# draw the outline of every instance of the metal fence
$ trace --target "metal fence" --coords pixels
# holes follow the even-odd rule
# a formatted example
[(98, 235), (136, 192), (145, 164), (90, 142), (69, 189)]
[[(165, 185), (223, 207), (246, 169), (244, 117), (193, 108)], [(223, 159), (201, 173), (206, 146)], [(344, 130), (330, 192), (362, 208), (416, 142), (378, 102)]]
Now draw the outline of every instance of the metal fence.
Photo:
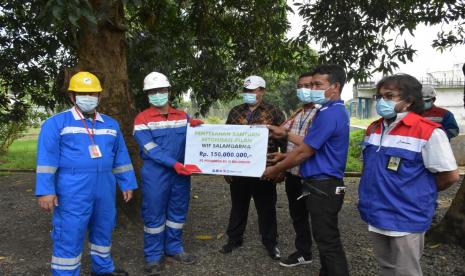
[[(423, 78), (417, 79), (424, 85), (430, 85), (434, 87), (441, 88), (460, 88), (464, 87), (465, 80), (460, 78), (442, 78), (444, 79), (431, 78), (425, 77), (427, 78)], [(370, 80), (365, 82), (356, 84), (356, 88), (366, 89), (375, 88), (377, 82)]]

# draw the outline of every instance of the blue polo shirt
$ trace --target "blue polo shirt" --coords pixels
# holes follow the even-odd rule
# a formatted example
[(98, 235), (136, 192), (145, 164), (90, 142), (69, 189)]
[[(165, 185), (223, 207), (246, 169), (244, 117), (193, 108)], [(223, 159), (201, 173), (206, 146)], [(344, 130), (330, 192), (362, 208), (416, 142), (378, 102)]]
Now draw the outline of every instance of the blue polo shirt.
[(332, 177), (343, 179), (347, 159), (349, 140), (349, 118), (342, 99), (341, 100), (331, 101), (323, 105), (315, 116), (308, 132), (303, 142), (315, 150), (315, 154), (303, 163), (300, 168), (300, 172), (303, 178), (313, 178), (318, 179)]

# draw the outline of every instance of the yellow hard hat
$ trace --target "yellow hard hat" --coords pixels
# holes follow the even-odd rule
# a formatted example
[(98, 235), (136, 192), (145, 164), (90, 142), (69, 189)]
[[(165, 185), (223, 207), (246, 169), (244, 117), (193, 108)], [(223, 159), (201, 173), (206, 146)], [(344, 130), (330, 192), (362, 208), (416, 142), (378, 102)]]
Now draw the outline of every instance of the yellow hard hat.
[(102, 86), (101, 88), (100, 82), (96, 76), (91, 73), (87, 72), (79, 72), (77, 73), (71, 77), (68, 89), (68, 91), (73, 92), (101, 92), (102, 90)]

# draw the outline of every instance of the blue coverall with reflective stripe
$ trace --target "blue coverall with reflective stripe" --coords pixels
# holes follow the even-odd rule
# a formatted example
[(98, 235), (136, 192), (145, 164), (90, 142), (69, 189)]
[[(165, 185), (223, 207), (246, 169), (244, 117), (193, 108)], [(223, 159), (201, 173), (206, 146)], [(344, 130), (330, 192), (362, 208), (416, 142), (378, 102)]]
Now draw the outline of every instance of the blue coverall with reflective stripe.
[(190, 193), (190, 177), (178, 175), (172, 166), (177, 162), (183, 163), (184, 159), (186, 133), (188, 116), (183, 112), (170, 107), (167, 117), (159, 112), (152, 106), (138, 115), (135, 120), (134, 133), (135, 138), (141, 149), (141, 156), (144, 162), (141, 172), (142, 206), (142, 214), (144, 222), (144, 255), (147, 263), (159, 262), (164, 255), (175, 255), (184, 251), (182, 240), (182, 229), (187, 216)]
[[(116, 212), (115, 207), (116, 181), (122, 191), (137, 189), (137, 184), (133, 168), (118, 123), (110, 117), (97, 113), (95, 123), (93, 127), (93, 137), (95, 144), (99, 146), (103, 157), (91, 159), (89, 151), (91, 141), (88, 133), (76, 109), (72, 109), (51, 117), (42, 126), (38, 143), (36, 185), (36, 196), (57, 195), (59, 205), (54, 208), (52, 237), (53, 241), (53, 254), (51, 263), (53, 275), (79, 275), (81, 254), (86, 232), (89, 231), (90, 251), (92, 262), (92, 271), (98, 273), (113, 272), (114, 266), (110, 253), (112, 232), (115, 224)], [(93, 119), (85, 119), (89, 130), (92, 131)]]

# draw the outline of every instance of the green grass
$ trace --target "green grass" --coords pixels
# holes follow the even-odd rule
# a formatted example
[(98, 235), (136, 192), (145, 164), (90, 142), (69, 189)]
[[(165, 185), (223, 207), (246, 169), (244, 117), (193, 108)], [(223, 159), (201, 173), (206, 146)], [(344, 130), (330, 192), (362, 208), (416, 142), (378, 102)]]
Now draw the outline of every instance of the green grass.
[(34, 169), (36, 166), (36, 161), (37, 139), (27, 139), (29, 140), (22, 139), (18, 139), (11, 145), (6, 154), (0, 157), (0, 169)]
[(30, 140), (37, 139), (38, 136), (40, 131), (40, 128), (31, 128), (29, 129), (23, 133), (19, 139), (20, 140)]
[(352, 131), (350, 134), (349, 148), (348, 153), (348, 157), (346, 165), (346, 171), (349, 172), (360, 172), (362, 167), (361, 155), (362, 151), (361, 144), (363, 140), (364, 136), (364, 131), (362, 130), (358, 130), (356, 131)]
[(350, 120), (350, 124), (352, 125), (363, 126), (367, 126), (372, 123), (372, 122), (376, 120), (376, 118), (365, 119), (361, 119), (353, 117), (351, 117)]

